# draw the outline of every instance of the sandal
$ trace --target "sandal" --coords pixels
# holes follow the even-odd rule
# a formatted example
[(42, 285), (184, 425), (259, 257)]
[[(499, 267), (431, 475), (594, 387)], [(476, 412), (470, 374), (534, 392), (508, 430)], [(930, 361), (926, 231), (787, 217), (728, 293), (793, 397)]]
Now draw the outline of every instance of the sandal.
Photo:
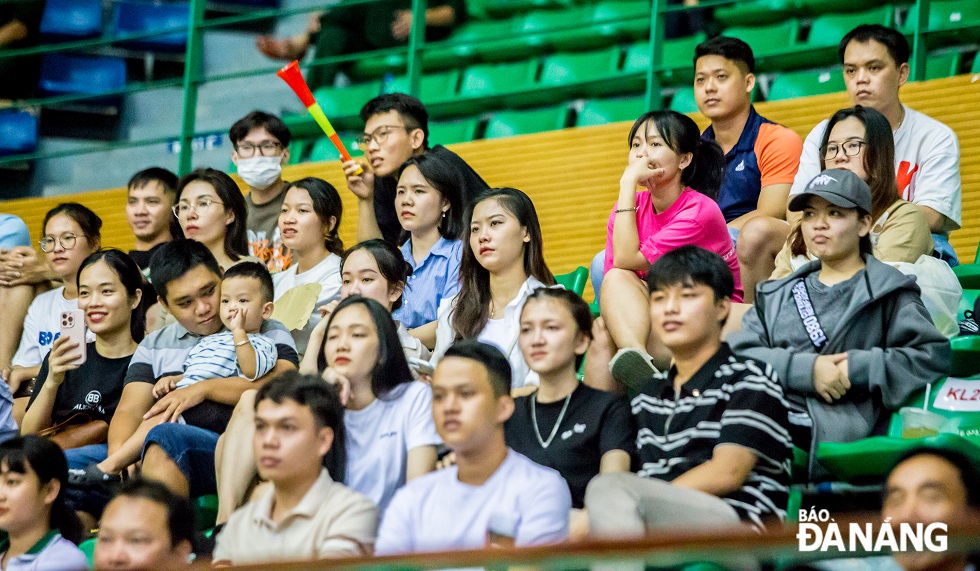
[(119, 474), (108, 474), (99, 469), (97, 464), (91, 464), (84, 469), (69, 469), (69, 476), (68, 481), (70, 485), (83, 488), (100, 487), (120, 483), (123, 477)]

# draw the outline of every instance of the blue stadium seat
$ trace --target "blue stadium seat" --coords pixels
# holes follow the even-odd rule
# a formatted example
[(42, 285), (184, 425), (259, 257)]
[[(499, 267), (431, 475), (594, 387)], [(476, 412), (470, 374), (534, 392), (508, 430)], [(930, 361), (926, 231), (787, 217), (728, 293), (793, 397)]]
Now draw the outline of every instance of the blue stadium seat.
[(83, 94), (96, 95), (124, 88), (126, 83), (126, 64), (123, 58), (107, 56), (88, 56), (68, 55), (61, 53), (45, 54), (42, 61), (39, 87), (42, 92), (52, 95), (75, 94)]
[(47, 41), (54, 41), (96, 37), (102, 35), (102, 0), (47, 0), (40, 25), (40, 32)]
[(187, 31), (190, 15), (190, 6), (188, 2), (155, 3), (125, 0), (117, 0), (114, 7), (112, 24), (113, 34), (118, 36), (168, 30), (182, 30), (162, 35), (139, 39), (120, 41), (119, 45), (127, 48), (152, 51), (181, 52), (185, 51), (187, 40)]
[(0, 113), (0, 155), (20, 154), (33, 152), (37, 148), (38, 136), (38, 122), (35, 116), (25, 111), (6, 111)]

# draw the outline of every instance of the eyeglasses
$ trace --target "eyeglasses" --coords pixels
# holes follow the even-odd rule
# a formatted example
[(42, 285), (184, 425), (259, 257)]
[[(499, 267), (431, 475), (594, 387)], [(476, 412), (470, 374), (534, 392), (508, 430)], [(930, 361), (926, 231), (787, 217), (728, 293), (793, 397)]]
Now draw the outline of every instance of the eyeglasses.
[(383, 125), (374, 130), (372, 133), (367, 133), (357, 136), (355, 140), (359, 146), (365, 148), (370, 144), (372, 140), (380, 145), (385, 143), (393, 130), (398, 129), (410, 130), (407, 126), (401, 125)]
[(186, 215), (192, 210), (199, 215), (206, 213), (213, 204), (221, 205), (225, 204), (214, 200), (206, 198), (192, 203), (185, 201), (181, 201), (172, 208), (174, 215), (179, 218)]
[(254, 156), (257, 148), (261, 156), (268, 157), (278, 155), (282, 146), (279, 142), (266, 141), (258, 145), (248, 143), (241, 143), (235, 146), (239, 156), (243, 158), (250, 158)]
[(64, 250), (70, 250), (74, 248), (79, 237), (86, 238), (86, 235), (78, 236), (73, 233), (63, 233), (60, 237), (46, 236), (38, 241), (42, 252), (47, 253), (52, 252), (55, 248), (59, 242), (61, 246)]
[(845, 156), (854, 156), (858, 155), (866, 144), (866, 141), (856, 140), (852, 140), (839, 144), (828, 144), (821, 148), (822, 155), (825, 161), (829, 161), (835, 159), (839, 154), (842, 149)]

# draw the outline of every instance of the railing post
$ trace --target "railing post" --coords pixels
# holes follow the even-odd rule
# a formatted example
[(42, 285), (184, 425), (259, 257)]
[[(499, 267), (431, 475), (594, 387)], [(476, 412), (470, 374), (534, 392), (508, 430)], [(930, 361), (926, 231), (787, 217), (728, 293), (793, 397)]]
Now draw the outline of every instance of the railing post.
[(928, 25), (930, 5), (930, 0), (917, 0), (916, 5), (916, 21), (914, 22), (913, 41), (913, 50), (911, 62), (910, 77), (910, 81), (920, 81), (925, 79), (925, 71), (927, 56), (927, 39), (924, 34)]
[(202, 74), (203, 50), (203, 36), (204, 30), (200, 27), (204, 21), (206, 0), (190, 0), (190, 19), (188, 29), (188, 40), (185, 55), (185, 65), (183, 83), (183, 110), (181, 126), (178, 172), (181, 176), (190, 172), (192, 165), (193, 151), (192, 146), (195, 130), (196, 113), (198, 89)]
[(659, 109), (663, 103), (660, 94), (660, 85), (655, 71), (661, 66), (661, 58), (662, 50), (660, 44), (663, 40), (664, 28), (661, 10), (662, 0), (652, 0), (650, 23), (650, 65), (647, 70), (646, 77), (646, 90), (645, 94), (647, 110)]
[(427, 0), (412, 0), (411, 8), (413, 17), (411, 30), (408, 43), (407, 64), (407, 76), (410, 95), (419, 97), (422, 68), (422, 55), (421, 50), (425, 41)]

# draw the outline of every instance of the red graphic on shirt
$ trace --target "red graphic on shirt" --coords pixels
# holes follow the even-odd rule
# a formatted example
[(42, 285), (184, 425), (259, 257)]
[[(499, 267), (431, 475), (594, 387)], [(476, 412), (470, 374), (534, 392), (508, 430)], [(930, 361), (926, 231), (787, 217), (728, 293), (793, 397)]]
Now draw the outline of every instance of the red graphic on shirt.
[(914, 167), (910, 169), (913, 166), (907, 161), (901, 161), (896, 174), (898, 190), (898, 193), (900, 197), (911, 202), (912, 198), (909, 187), (913, 175), (917, 172), (919, 165), (914, 165)]

